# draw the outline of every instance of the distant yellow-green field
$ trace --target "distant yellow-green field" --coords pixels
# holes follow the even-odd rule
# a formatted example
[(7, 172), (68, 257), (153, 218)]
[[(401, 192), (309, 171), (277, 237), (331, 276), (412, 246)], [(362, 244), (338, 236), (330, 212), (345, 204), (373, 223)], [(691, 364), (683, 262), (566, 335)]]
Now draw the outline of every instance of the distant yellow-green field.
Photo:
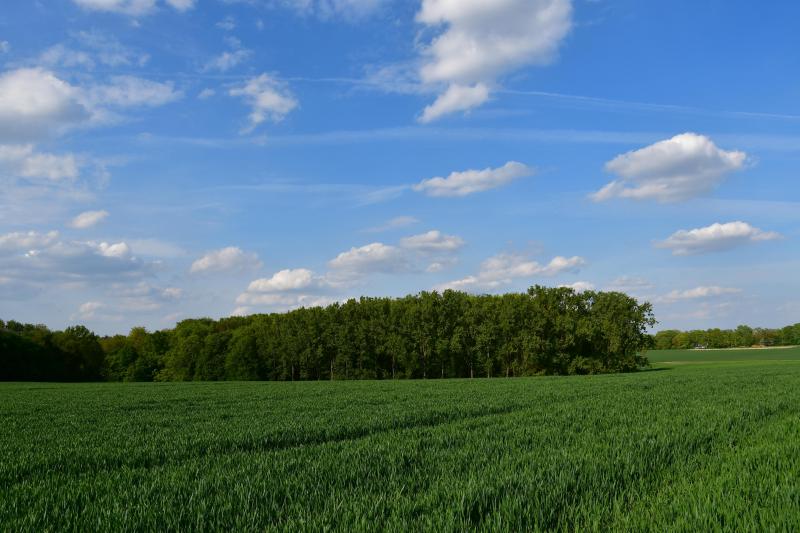
[(712, 362), (735, 361), (757, 361), (800, 360), (800, 346), (792, 347), (758, 348), (732, 349), (673, 350), (652, 350), (647, 353), (648, 359), (653, 363), (676, 362)]

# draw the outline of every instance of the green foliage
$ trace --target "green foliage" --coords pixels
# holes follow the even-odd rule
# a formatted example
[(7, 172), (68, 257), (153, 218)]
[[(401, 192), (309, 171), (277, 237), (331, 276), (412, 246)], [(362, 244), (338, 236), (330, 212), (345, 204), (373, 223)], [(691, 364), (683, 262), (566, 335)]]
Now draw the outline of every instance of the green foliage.
[(800, 524), (797, 481), (800, 471), (800, 361), (771, 363), (737, 363), (713, 366), (677, 365), (671, 370), (600, 376), (497, 380), (311, 382), (307, 383), (0, 384), (3, 423), (0, 428), (0, 529), (11, 531), (190, 531), (205, 530), (300, 531), (795, 531)]
[(710, 348), (714, 349), (727, 348), (741, 348), (755, 346), (791, 346), (800, 345), (800, 323), (779, 329), (757, 328), (741, 325), (733, 330), (724, 330), (717, 328), (690, 331), (666, 330), (657, 332), (653, 337), (654, 347), (659, 350), (673, 349), (684, 350), (695, 348)]
[[(429, 292), (397, 299), (364, 297), (322, 308), (300, 309), (286, 313), (229, 318), (216, 321), (206, 318), (180, 321), (173, 330), (149, 333), (143, 328), (133, 328), (127, 337), (120, 335), (99, 340), (81, 325), (59, 333), (10, 323), (7, 327), (27, 331), (24, 335), (43, 347), (50, 339), (67, 366), (62, 380), (97, 379), (100, 375), (111, 381), (299, 380), (486, 377), (633, 371), (648, 364), (642, 353), (651, 343), (646, 331), (655, 324), (651, 306), (620, 293), (587, 291), (579, 294), (568, 288), (535, 287), (525, 294), (485, 295), (475, 296), (448, 290), (443, 293)], [(44, 336), (45, 341), (33, 339), (34, 332)]]

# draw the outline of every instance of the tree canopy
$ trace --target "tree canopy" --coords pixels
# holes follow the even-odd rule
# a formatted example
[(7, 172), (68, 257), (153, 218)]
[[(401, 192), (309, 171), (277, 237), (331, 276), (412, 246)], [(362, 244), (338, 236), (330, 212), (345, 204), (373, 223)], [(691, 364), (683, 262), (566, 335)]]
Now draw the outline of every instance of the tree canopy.
[(653, 341), (647, 332), (655, 323), (650, 303), (641, 303), (620, 292), (576, 292), (572, 289), (535, 286), (523, 294), (473, 295), (455, 291), (425, 292), (400, 298), (362, 298), (320, 307), (244, 317), (187, 319), (178, 323), (174, 329), (152, 332), (136, 327), (129, 334), (100, 338), (81, 326), (51, 333), (46, 327), (9, 322), (0, 326), (0, 380), (94, 380), (127, 381), (379, 379), (518, 376), (544, 374), (578, 374), (633, 371), (647, 364), (644, 352)]

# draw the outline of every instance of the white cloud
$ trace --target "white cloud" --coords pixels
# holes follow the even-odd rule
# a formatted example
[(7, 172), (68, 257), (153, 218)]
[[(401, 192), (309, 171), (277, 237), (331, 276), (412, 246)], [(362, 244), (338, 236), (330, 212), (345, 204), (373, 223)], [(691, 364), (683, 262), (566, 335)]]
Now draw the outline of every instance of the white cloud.
[(443, 116), (460, 111), (466, 111), (479, 106), (489, 100), (490, 94), (489, 88), (481, 82), (473, 86), (466, 86), (458, 84), (452, 84), (431, 104), (425, 107), (422, 114), (419, 118), (419, 122), (424, 124), (432, 122)]
[[(75, 4), (84, 9), (92, 11), (107, 12), (117, 13), (136, 17), (150, 14), (155, 11), (157, 5), (156, 0), (72, 0)], [(177, 11), (183, 12), (193, 8), (196, 0), (165, 0), (165, 3)]]
[(782, 237), (776, 232), (767, 232), (741, 221), (723, 223), (716, 223), (706, 227), (687, 230), (679, 230), (663, 241), (656, 243), (657, 247), (671, 250), (674, 255), (692, 255), (725, 250), (751, 243), (778, 239)]
[(11, 47), (9, 42), (7, 41), (0, 41), (0, 53), (7, 53), (10, 51)]
[(191, 273), (206, 273), (232, 271), (238, 271), (246, 269), (259, 267), (261, 264), (256, 254), (245, 252), (237, 247), (227, 247), (217, 250), (211, 251), (206, 254), (192, 263), (190, 270)]
[(511, 284), (514, 280), (544, 276), (554, 276), (562, 273), (578, 271), (587, 263), (582, 257), (574, 256), (569, 258), (558, 256), (545, 265), (519, 254), (509, 254), (505, 253), (491, 257), (482, 263), (479, 273), (462, 279), (453, 281), (440, 286), (440, 290), (449, 289), (463, 290), (480, 289), (492, 289)]
[(699, 286), (692, 289), (684, 290), (674, 290), (661, 298), (662, 301), (669, 302), (673, 302), (683, 300), (693, 300), (742, 293), (741, 289), (716, 286)]
[(420, 221), (416, 218), (412, 216), (398, 216), (387, 221), (381, 225), (366, 229), (365, 232), (372, 233), (380, 233), (382, 232), (405, 227), (419, 223)]
[(452, 112), (465, 110), (483, 103), (488, 99), (490, 89), (502, 75), (527, 65), (544, 65), (553, 61), (561, 43), (572, 27), (572, 0), (505, 0), (490, 2), (479, 0), (423, 0), (416, 18), (419, 23), (442, 31), (422, 51), (423, 62), (420, 71), (421, 81), (426, 84), (447, 87), (435, 103), (427, 107), (420, 120), (427, 122)]
[(33, 231), (28, 232), (16, 232), (3, 235), (0, 235), (0, 252), (27, 251), (33, 249), (45, 248), (50, 246), (58, 240), (59, 234), (56, 230), (45, 233)]
[(203, 68), (204, 71), (210, 71), (214, 70), (222, 72), (225, 72), (245, 61), (253, 53), (247, 49), (236, 49), (238, 50), (226, 51), (210, 59)]
[(213, 89), (209, 88), (204, 88), (197, 96), (197, 98), (203, 100), (213, 97), (216, 93), (217, 92)]
[(742, 151), (726, 151), (719, 148), (708, 137), (692, 133), (685, 133), (640, 149), (623, 154), (606, 163), (606, 170), (620, 177), (590, 196), (596, 201), (602, 201), (617, 197), (644, 200), (652, 199), (662, 202), (671, 202), (683, 200), (707, 193), (717, 187), (729, 173), (743, 168), (748, 156)]
[(43, 284), (61, 282), (92, 282), (97, 283), (139, 278), (152, 272), (154, 264), (143, 262), (133, 256), (130, 246), (124, 242), (65, 241), (59, 240), (58, 232), (40, 233), (32, 231), (25, 233), (13, 233), (0, 236), (0, 276), (17, 280), (21, 282)]
[(26, 178), (40, 178), (53, 181), (58, 181), (64, 179), (74, 179), (78, 177), (80, 166), (74, 154), (64, 154), (60, 155), (35, 152), (33, 144), (19, 145), (0, 145), (0, 167), (4, 167), (13, 175)]
[(108, 211), (102, 210), (98, 210), (96, 211), (88, 211), (81, 213), (71, 220), (70, 226), (77, 229), (85, 229), (96, 225), (109, 216)]
[(79, 307), (78, 313), (73, 317), (84, 320), (89, 320), (97, 318), (97, 312), (101, 310), (107, 306), (101, 302), (93, 301), (82, 303)]
[(464, 246), (464, 240), (457, 236), (444, 234), (437, 230), (432, 230), (422, 234), (407, 237), (400, 239), (400, 246), (404, 248), (425, 253), (446, 252), (453, 252), (458, 250)]
[(100, 242), (96, 244), (97, 253), (105, 257), (122, 259), (130, 257), (132, 252), (130, 247), (125, 242), (113, 243)]
[(95, 105), (103, 105), (121, 107), (157, 107), (178, 100), (183, 96), (181, 92), (175, 89), (172, 82), (157, 82), (132, 76), (114, 76), (109, 83), (92, 87), (87, 92), (88, 100)]
[(247, 288), (248, 292), (264, 293), (273, 292), (279, 292), (306, 289), (319, 283), (319, 281), (311, 270), (300, 268), (302, 269), (287, 269), (277, 272), (269, 278), (263, 278), (252, 281)]
[(355, 274), (360, 274), (378, 272), (396, 272), (407, 268), (406, 261), (400, 249), (396, 247), (378, 242), (374, 242), (360, 247), (353, 247), (349, 251), (343, 252), (328, 263), (333, 270)]
[(306, 294), (295, 294), (275, 293), (257, 294), (246, 292), (239, 295), (236, 300), (237, 307), (233, 314), (241, 316), (254, 312), (253, 307), (264, 307), (274, 311), (295, 309), (301, 307), (318, 307), (330, 305), (337, 300), (326, 297)]
[(229, 91), (229, 95), (243, 97), (252, 108), (249, 118), (250, 124), (243, 132), (249, 132), (265, 121), (279, 122), (290, 112), (298, 106), (297, 101), (284, 84), (264, 73), (259, 76), (249, 79), (246, 83)]
[(264, 308), (272, 311), (293, 309), (300, 307), (311, 307), (328, 305), (334, 301), (329, 297), (315, 293), (321, 289), (330, 287), (330, 283), (326, 278), (315, 275), (311, 270), (302, 268), (282, 270), (267, 278), (256, 279), (250, 283), (246, 291), (240, 294), (236, 299), (237, 309), (233, 314), (238, 315), (248, 314), (254, 312), (254, 308)]
[(182, 93), (174, 88), (171, 82), (156, 82), (132, 76), (114, 76), (106, 83), (82, 87), (74, 86), (58, 78), (53, 72), (40, 68), (22, 68), (0, 73), (0, 143), (21, 145), (59, 134), (71, 127), (89, 124), (100, 125), (110, 118), (108, 107), (120, 108), (141, 106), (156, 107), (181, 98)]
[(561, 287), (574, 289), (573, 290), (578, 293), (587, 291), (591, 291), (595, 289), (595, 285), (593, 283), (585, 281), (579, 281), (569, 284), (558, 285)]
[(470, 170), (459, 172), (452, 172), (447, 178), (437, 177), (426, 179), (413, 187), (414, 191), (423, 192), (429, 196), (442, 197), (465, 196), (473, 193), (480, 192), (499, 187), (519, 178), (532, 176), (536, 170), (521, 163), (511, 161), (499, 168), (486, 168), (482, 170)]
[(59, 79), (51, 72), (38, 68), (23, 68), (0, 73), (0, 142), (6, 141), (17, 142), (36, 139), (87, 119), (90, 114), (88, 109), (80, 102), (80, 90)]

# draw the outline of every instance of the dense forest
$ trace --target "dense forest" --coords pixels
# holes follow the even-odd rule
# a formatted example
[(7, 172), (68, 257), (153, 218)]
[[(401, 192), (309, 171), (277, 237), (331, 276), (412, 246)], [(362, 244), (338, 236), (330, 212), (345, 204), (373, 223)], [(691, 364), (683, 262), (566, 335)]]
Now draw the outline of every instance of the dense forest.
[(173, 330), (149, 332), (137, 327), (127, 334), (100, 338), (81, 325), (53, 332), (40, 325), (0, 322), (0, 380), (118, 381), (374, 379), (519, 376), (541, 374), (577, 374), (632, 371), (648, 364), (643, 352), (653, 341), (646, 331), (655, 324), (650, 303), (640, 303), (623, 293), (586, 291), (579, 294), (568, 288), (535, 287), (522, 294), (474, 295), (448, 290), (443, 293), (427, 292), (401, 298), (363, 298), (325, 307), (303, 308), (285, 313), (263, 314), (214, 320), (205, 318), (180, 321)]
[(791, 346), (800, 345), (800, 322), (780, 329), (754, 328), (742, 324), (735, 329), (715, 329), (686, 331), (672, 330), (664, 330), (655, 334), (653, 340), (655, 349), (730, 348), (761, 346)]

